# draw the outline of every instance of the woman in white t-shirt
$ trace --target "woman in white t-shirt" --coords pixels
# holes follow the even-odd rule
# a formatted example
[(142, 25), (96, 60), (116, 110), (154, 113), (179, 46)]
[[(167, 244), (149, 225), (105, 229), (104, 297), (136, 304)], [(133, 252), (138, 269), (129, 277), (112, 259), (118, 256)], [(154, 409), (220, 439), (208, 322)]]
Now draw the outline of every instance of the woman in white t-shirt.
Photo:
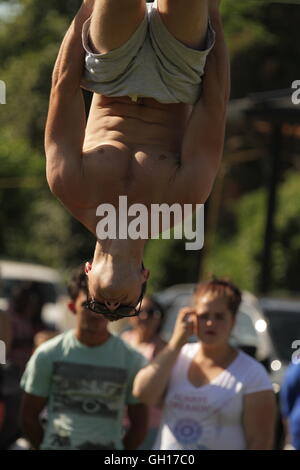
[[(241, 299), (240, 291), (230, 282), (218, 279), (200, 283), (196, 289), (192, 307), (182, 309), (179, 313), (171, 340), (161, 353), (146, 367), (137, 374), (134, 384), (133, 393), (148, 405), (161, 404), (164, 408), (161, 424), (154, 448), (162, 450), (219, 450), (223, 449), (246, 450), (272, 449), (276, 409), (275, 400), (271, 382), (263, 366), (245, 353), (232, 347), (229, 343), (229, 338), (235, 322), (235, 318)], [(187, 343), (188, 337), (195, 333), (200, 340), (196, 343)]]

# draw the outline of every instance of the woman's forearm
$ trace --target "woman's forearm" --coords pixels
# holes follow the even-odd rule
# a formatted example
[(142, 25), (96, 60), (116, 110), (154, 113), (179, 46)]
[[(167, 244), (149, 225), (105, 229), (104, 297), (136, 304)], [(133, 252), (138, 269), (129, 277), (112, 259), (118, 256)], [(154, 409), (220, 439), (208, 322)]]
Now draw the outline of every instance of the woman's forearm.
[(156, 405), (160, 404), (168, 385), (172, 369), (174, 366), (180, 353), (182, 347), (187, 343), (188, 339), (194, 332), (194, 324), (192, 319), (193, 313), (190, 307), (187, 307), (180, 310), (176, 322), (172, 336), (169, 342), (165, 347), (148, 366), (139, 371), (135, 379), (133, 387), (133, 394), (137, 397), (144, 403), (148, 405)]
[(170, 343), (156, 356), (156, 357), (152, 362), (138, 373), (135, 379), (133, 387), (133, 395), (139, 398), (144, 403), (148, 405), (156, 405), (161, 402), (169, 381), (172, 369), (177, 359), (180, 352), (180, 346), (179, 348)]

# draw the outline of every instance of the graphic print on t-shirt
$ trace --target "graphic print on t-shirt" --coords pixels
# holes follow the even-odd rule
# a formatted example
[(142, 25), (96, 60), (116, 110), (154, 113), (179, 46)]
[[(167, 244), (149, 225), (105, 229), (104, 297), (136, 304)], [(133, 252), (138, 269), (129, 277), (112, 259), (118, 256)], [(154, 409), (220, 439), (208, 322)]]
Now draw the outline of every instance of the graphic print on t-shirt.
[(168, 420), (170, 430), (183, 448), (191, 450), (209, 450), (207, 443), (217, 438), (222, 431), (223, 427), (231, 424), (227, 419), (225, 409), (229, 407), (231, 402), (234, 398), (234, 394), (230, 390), (223, 389), (222, 393), (218, 393), (211, 399), (200, 392), (187, 396), (179, 392), (175, 393), (169, 399), (166, 417)]
[(53, 381), (53, 412), (65, 414), (69, 413), (109, 418), (113, 419), (117, 417), (119, 411), (122, 406), (123, 395), (126, 384), (127, 372), (123, 369), (107, 367), (100, 367), (81, 364), (62, 362), (54, 362)]

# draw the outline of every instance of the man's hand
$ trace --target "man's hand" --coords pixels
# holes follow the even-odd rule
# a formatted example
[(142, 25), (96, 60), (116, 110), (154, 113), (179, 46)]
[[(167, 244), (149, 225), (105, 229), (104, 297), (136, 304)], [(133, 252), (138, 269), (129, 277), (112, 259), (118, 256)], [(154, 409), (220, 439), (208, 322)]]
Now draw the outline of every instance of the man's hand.
[(187, 343), (190, 336), (193, 335), (195, 328), (195, 312), (189, 307), (185, 307), (179, 311), (174, 330), (173, 334), (169, 342), (169, 347), (176, 349), (181, 349), (182, 346)]

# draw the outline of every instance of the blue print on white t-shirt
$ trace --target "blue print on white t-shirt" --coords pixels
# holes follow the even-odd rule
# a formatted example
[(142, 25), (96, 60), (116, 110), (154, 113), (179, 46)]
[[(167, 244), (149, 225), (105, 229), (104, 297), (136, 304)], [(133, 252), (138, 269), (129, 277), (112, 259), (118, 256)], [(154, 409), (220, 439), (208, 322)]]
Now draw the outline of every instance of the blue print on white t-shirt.
[(174, 434), (180, 443), (187, 444), (194, 442), (197, 442), (203, 432), (202, 427), (197, 421), (190, 419), (183, 419), (175, 423)]

